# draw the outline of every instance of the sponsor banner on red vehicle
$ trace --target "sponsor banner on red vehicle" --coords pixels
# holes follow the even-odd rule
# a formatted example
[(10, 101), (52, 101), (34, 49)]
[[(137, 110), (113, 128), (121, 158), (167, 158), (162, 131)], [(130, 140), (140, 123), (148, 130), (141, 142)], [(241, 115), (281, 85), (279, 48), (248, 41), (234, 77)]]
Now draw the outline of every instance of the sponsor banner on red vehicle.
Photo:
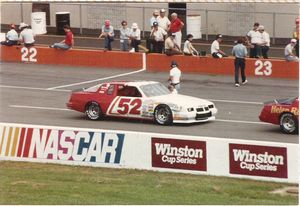
[(188, 170), (207, 171), (206, 143), (205, 141), (183, 140), (176, 139), (156, 138), (152, 138), (151, 142), (152, 148), (152, 166), (155, 167), (164, 168), (181, 169)]
[(229, 144), (230, 169), (230, 174), (236, 174), (258, 176), (270, 177), (283, 178), (288, 178), (287, 165), (287, 150), (285, 147), (263, 146), (254, 145), (238, 144)]

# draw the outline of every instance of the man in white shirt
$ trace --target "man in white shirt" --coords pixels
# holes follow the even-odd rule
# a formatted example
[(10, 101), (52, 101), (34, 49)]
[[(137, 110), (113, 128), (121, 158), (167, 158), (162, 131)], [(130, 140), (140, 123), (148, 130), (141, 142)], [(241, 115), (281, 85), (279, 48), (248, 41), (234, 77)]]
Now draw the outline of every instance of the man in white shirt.
[(150, 19), (150, 24), (151, 30), (153, 28), (153, 24), (154, 22), (158, 22), (157, 17), (158, 19), (159, 13), (159, 12), (156, 8), (153, 12), (153, 15)]
[(131, 43), (132, 50), (131, 48), (130, 52), (139, 52), (139, 45), (141, 42), (141, 32), (139, 28), (138, 29), (138, 25), (137, 23), (133, 23), (131, 29), (130, 37)]
[(165, 16), (166, 11), (165, 9), (161, 9), (160, 11), (160, 15), (157, 18), (158, 25), (167, 32), (169, 31), (169, 28), (171, 23), (169, 19)]
[(220, 51), (220, 46), (219, 46), (222, 41), (222, 37), (223, 38), (221, 34), (218, 34), (216, 37), (216, 38), (213, 42), (211, 46), (211, 51), (212, 57), (217, 58), (227, 57), (227, 56), (221, 49)]
[(15, 29), (15, 25), (13, 24), (11, 24), (10, 27), (10, 31), (7, 32), (6, 37), (6, 41), (2, 41), (1, 44), (2, 45), (10, 46), (15, 45), (19, 44), (18, 43), (18, 39), (19, 40), (18, 34)]
[(270, 45), (270, 37), (268, 33), (264, 30), (264, 26), (262, 25), (261, 24), (258, 28), (259, 32), (263, 35), (261, 36), (262, 38), (262, 42), (260, 46), (261, 46), (262, 55), (264, 59), (268, 59), (268, 53)]
[(157, 22), (154, 22), (153, 24), (153, 28), (150, 34), (150, 38), (154, 41), (152, 41), (153, 45), (153, 52), (156, 53), (162, 53), (164, 45), (165, 36), (167, 35), (167, 32), (160, 27), (159, 27)]
[(34, 37), (35, 35), (32, 29), (29, 28), (29, 25), (26, 24), (22, 22), (22, 24), (21, 22), (19, 28), (21, 31), (19, 39), (21, 43), (23, 42), (25, 47), (29, 47), (34, 45), (35, 41)]
[(169, 76), (170, 85), (174, 87), (178, 93), (179, 89), (180, 91), (180, 85), (181, 71), (178, 67), (177, 63), (174, 61), (172, 61), (171, 63), (170, 78)]
[(297, 42), (297, 40), (295, 39), (291, 39), (290, 43), (285, 47), (285, 49), (284, 53), (286, 61), (292, 61), (299, 62), (299, 60), (297, 56), (293, 54), (293, 50)]
[(259, 58), (261, 51), (260, 45), (262, 42), (262, 34), (258, 31), (259, 23), (254, 23), (253, 29), (248, 32), (246, 36), (248, 41), (247, 40), (249, 47), (250, 45), (250, 58)]

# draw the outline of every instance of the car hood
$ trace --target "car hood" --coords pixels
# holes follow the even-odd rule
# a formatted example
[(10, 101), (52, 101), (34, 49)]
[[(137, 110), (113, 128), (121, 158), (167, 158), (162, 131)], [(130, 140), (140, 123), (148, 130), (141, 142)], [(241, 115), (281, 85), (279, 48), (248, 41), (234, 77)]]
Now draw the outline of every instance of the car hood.
[(150, 98), (158, 103), (171, 104), (175, 104), (179, 106), (193, 106), (197, 107), (203, 105), (207, 106), (208, 105), (213, 104), (213, 103), (207, 100), (189, 96), (185, 95), (177, 94), (170, 94), (166, 95), (154, 97)]

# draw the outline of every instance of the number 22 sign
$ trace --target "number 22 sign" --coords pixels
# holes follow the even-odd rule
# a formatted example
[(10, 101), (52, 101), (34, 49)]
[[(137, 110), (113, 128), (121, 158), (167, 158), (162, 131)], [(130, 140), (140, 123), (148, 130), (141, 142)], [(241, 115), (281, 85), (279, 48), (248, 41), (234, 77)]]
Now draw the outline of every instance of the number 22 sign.
[(21, 60), (24, 62), (37, 62), (36, 55), (37, 55), (37, 51), (36, 48), (32, 47), (28, 48), (27, 47), (23, 47), (21, 50), (21, 55), (22, 53)]

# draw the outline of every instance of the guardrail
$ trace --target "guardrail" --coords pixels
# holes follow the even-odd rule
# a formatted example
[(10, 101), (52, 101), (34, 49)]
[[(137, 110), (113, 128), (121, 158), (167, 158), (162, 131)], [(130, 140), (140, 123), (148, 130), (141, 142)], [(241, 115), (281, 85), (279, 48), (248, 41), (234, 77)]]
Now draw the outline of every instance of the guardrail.
[[(111, 51), (95, 50), (73, 49), (67, 51), (42, 47), (33, 47), (29, 48), (16, 46), (11, 47), (1, 46), (1, 61), (6, 62), (29, 62), (37, 64), (50, 64), (57, 65), (82, 66), (104, 68), (131, 69), (138, 69), (145, 68), (149, 71), (169, 71), (170, 67), (170, 61), (175, 60), (178, 62), (180, 69), (184, 72), (211, 74), (231, 75), (234, 74), (234, 58), (231, 57), (219, 59), (215, 59), (210, 56), (202, 57), (183, 56), (179, 55), (175, 56), (167, 56), (163, 54), (151, 54), (145, 55), (142, 53), (135, 53)], [(249, 76), (294, 79), (299, 79), (299, 62), (286, 62), (285, 60), (271, 59), (251, 59), (247, 58), (246, 63), (246, 74)]]
[(279, 182), (298, 183), (298, 144), (293, 144), (242, 140), (222, 138), (164, 134), (106, 130), (63, 127), (42, 126), (6, 123), (0, 123), (0, 160), (33, 162), (102, 167), (138, 169), (182, 173), (222, 176)]

